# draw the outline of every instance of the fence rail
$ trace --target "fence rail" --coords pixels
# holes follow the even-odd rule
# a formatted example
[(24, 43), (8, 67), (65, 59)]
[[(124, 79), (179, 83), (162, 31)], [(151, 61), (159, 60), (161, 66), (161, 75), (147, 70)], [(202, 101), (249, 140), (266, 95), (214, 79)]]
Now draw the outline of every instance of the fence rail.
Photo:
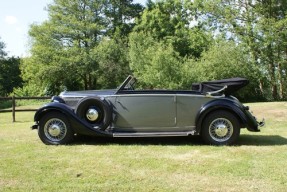
[(16, 121), (15, 116), (16, 112), (22, 112), (31, 111), (35, 111), (38, 109), (16, 109), (16, 100), (44, 100), (52, 98), (50, 97), (17, 97), (13, 96), (11, 97), (0, 97), (0, 101), (3, 100), (11, 100), (12, 102), (12, 109), (0, 109), (0, 113), (11, 112), (12, 112), (12, 117), (14, 123)]

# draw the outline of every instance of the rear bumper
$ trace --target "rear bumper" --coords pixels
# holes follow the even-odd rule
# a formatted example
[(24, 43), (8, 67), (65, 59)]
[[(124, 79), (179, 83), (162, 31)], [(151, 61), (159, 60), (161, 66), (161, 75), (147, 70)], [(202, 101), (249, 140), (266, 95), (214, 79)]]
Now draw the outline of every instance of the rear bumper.
[(261, 127), (265, 126), (265, 119), (263, 117), (263, 120), (259, 122), (257, 121), (259, 127)]
[(257, 118), (250, 113), (248, 109), (250, 108), (248, 107), (246, 107), (245, 114), (246, 112), (247, 122), (247, 129), (252, 132), (260, 132), (260, 127), (262, 127), (265, 125), (265, 121), (263, 118), (263, 120), (259, 122), (258, 120), (257, 122)]

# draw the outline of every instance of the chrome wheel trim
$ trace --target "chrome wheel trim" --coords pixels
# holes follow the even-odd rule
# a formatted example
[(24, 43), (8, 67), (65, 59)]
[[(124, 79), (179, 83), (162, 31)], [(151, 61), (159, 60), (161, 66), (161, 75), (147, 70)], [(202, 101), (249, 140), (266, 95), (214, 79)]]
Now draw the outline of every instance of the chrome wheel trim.
[(86, 114), (86, 118), (90, 121), (96, 121), (97, 120), (99, 116), (99, 112), (95, 109), (93, 108), (91, 108), (87, 110)]
[(67, 132), (67, 127), (65, 123), (60, 119), (56, 118), (52, 118), (45, 123), (44, 128), (44, 133), (45, 135), (50, 141), (57, 142), (61, 141), (66, 136)]
[(209, 134), (213, 140), (217, 141), (218, 142), (224, 142), (229, 140), (233, 134), (233, 125), (228, 119), (224, 118), (218, 118), (214, 120), (213, 120), (210, 125), (209, 128)]

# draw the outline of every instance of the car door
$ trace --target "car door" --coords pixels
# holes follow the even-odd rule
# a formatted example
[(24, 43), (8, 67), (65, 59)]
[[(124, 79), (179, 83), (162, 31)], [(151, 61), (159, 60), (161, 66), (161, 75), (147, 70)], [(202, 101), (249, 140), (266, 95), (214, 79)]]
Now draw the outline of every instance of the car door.
[(177, 127), (180, 127), (182, 131), (187, 130), (191, 130), (195, 129), (195, 125), (196, 123), (195, 121), (201, 107), (208, 102), (214, 99), (212, 98), (206, 97), (202, 95), (192, 94), (177, 94), (176, 98), (177, 108), (176, 110), (177, 114)]
[(176, 108), (175, 95), (171, 94), (130, 94), (126, 95), (117, 95), (115, 105), (116, 106), (115, 113), (116, 111), (115, 127), (123, 130), (124, 131), (168, 131), (176, 126)]

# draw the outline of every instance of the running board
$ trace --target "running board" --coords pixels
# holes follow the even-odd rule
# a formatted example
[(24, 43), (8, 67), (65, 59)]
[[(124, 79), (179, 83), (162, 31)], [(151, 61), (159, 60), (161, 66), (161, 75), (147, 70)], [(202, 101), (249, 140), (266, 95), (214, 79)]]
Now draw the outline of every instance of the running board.
[(167, 137), (180, 136), (184, 136), (195, 135), (195, 130), (191, 131), (179, 132), (137, 132), (130, 133), (124, 132), (126, 133), (121, 132), (113, 133), (113, 137)]

